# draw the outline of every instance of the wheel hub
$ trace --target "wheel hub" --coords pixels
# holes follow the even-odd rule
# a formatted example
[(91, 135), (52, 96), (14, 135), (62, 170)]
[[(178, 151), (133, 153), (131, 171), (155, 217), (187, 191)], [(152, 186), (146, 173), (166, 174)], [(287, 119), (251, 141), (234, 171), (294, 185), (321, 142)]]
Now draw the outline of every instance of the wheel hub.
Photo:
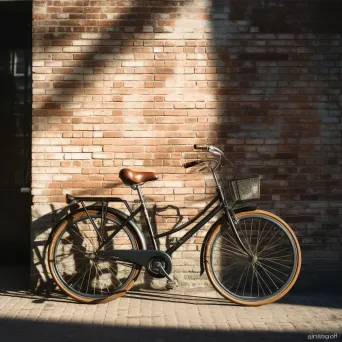
[(257, 262), (258, 260), (258, 259), (256, 255), (252, 255), (251, 257), (251, 261), (254, 266)]
[(91, 260), (94, 260), (96, 258), (96, 254), (94, 253), (91, 253), (84, 255)]

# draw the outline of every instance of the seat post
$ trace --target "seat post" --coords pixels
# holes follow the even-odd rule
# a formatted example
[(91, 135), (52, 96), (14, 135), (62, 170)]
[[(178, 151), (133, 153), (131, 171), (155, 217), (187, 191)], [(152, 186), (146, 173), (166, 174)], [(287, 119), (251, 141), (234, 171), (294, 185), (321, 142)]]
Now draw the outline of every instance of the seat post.
[(139, 198), (142, 206), (143, 208), (145, 218), (149, 231), (152, 243), (155, 250), (157, 250), (158, 249), (156, 243), (154, 236), (152, 227), (151, 223), (146, 206), (143, 196), (140, 189), (139, 184), (136, 184), (135, 187), (138, 193)]

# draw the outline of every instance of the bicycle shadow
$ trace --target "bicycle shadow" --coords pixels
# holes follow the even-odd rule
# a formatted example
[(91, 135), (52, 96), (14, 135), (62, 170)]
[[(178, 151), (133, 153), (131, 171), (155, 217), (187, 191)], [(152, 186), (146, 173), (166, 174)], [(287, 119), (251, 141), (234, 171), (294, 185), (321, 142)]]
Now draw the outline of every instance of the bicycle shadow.
[(135, 299), (146, 300), (158, 301), (163, 302), (178, 303), (198, 305), (209, 305), (232, 306), (239, 306), (223, 298), (209, 297), (205, 294), (201, 295), (190, 295), (187, 293), (173, 293), (162, 291), (144, 290), (140, 289), (140, 291), (134, 290), (129, 291), (124, 297)]
[[(49, 272), (47, 256), (49, 244), (55, 227), (59, 221), (69, 213), (70, 205), (61, 208), (57, 208), (51, 204), (49, 213), (41, 216), (32, 222), (32, 232), (34, 232), (32, 244), (32, 249), (30, 286), (31, 290), (26, 293), (32, 294), (38, 294), (46, 298), (54, 298), (54, 294), (59, 290)], [(180, 212), (179, 208), (173, 205), (168, 205), (158, 208), (155, 203), (152, 208), (148, 209), (155, 235), (158, 229), (157, 217), (161, 212), (172, 209), (177, 213), (171, 216), (178, 218), (171, 228), (172, 230), (182, 221), (183, 217)], [(152, 283), (154, 278), (145, 272), (142, 284), (138, 285), (134, 288), (152, 288)], [(148, 243), (151, 243), (147, 226), (142, 216), (138, 224), (142, 229)], [(18, 289), (7, 284), (1, 293), (8, 294)], [(81, 192), (78, 191), (77, 196), (89, 195), (89, 191), (85, 190)], [(165, 240), (166, 249), (171, 246), (169, 235)], [(151, 198), (145, 196), (146, 202), (152, 202)], [(113, 187), (120, 186), (122, 182), (116, 182)], [(160, 241), (157, 241), (158, 248), (160, 248)], [(85, 204), (90, 206), (90, 203)]]
[[(50, 211), (42, 216), (37, 213), (32, 215), (38, 217), (32, 222), (31, 227), (32, 234), (31, 241), (31, 262), (30, 287), (32, 292), (35, 293), (45, 294), (49, 295), (55, 288), (54, 282), (51, 276), (48, 267), (47, 253), (50, 240), (52, 236), (52, 233), (58, 222), (69, 213), (70, 205), (67, 205), (62, 208), (58, 208), (54, 205), (50, 203)], [(90, 190), (85, 189), (81, 191), (77, 190), (77, 196), (89, 196)], [(111, 188), (121, 186), (122, 182), (113, 182)], [(92, 189), (92, 196), (101, 195), (101, 192), (98, 193)], [(92, 204), (96, 203), (96, 199)], [(90, 203), (86, 203), (86, 205), (90, 205)]]
[[(165, 217), (159, 214), (163, 212), (169, 210), (175, 210), (176, 214), (167, 216), (168, 218), (172, 218), (177, 217), (177, 219), (173, 226), (167, 229), (174, 230), (180, 223), (183, 220), (184, 216), (180, 214), (180, 209), (176, 206), (168, 204), (159, 208), (155, 203), (153, 206), (147, 209), (150, 219), (154, 235), (160, 233), (158, 230), (158, 217)], [(148, 244), (148, 248), (152, 247), (152, 243), (149, 235), (149, 231), (146, 222), (142, 216), (141, 225), (142, 229), (146, 238)], [(154, 278), (145, 270), (144, 277), (144, 283), (143, 287), (148, 288), (153, 288), (153, 284)], [(171, 247), (171, 235), (165, 236), (165, 250)], [(168, 289), (174, 288), (174, 282), (167, 280), (166, 287)], [(161, 239), (156, 239), (157, 248), (164, 251), (164, 248), (161, 248)], [(144, 197), (146, 201), (152, 201), (152, 199), (148, 197)], [(137, 289), (142, 287), (142, 285), (139, 285), (133, 288)]]

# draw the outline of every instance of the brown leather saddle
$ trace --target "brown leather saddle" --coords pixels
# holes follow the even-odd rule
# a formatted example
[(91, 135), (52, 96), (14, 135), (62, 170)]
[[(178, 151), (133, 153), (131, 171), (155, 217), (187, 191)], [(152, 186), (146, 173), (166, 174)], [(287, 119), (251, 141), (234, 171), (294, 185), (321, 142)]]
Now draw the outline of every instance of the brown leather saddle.
[(140, 184), (149, 181), (157, 180), (158, 179), (158, 175), (153, 172), (136, 172), (126, 168), (120, 170), (119, 175), (120, 178), (125, 185), (129, 185), (130, 186), (136, 184)]

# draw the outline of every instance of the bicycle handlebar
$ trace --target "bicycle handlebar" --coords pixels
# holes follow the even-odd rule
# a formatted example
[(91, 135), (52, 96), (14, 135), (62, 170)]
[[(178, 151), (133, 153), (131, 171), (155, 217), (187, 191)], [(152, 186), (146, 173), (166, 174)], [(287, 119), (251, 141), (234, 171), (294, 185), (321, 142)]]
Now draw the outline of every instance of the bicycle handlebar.
[[(218, 148), (214, 146), (206, 145), (195, 144), (193, 149), (205, 151), (210, 153), (214, 155), (219, 157), (219, 160), (216, 160), (216, 166), (212, 169), (214, 172), (220, 167), (222, 158), (227, 159), (224, 155), (224, 153)], [(201, 161), (195, 161), (184, 164), (185, 169), (186, 168), (194, 166), (202, 162), (203, 162), (203, 160)]]
[(185, 169), (186, 168), (189, 168), (197, 165), (203, 162), (203, 160), (196, 160), (194, 161), (188, 162), (183, 165)]

